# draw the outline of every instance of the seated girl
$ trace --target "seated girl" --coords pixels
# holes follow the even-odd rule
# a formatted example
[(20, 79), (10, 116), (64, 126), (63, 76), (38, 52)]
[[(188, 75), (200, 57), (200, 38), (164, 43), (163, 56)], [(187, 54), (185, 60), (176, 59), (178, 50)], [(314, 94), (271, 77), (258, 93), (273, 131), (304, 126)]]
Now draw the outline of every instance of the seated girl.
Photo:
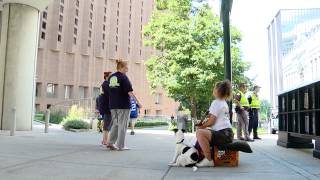
[(215, 86), (213, 90), (213, 95), (215, 99), (212, 103), (209, 110), (208, 120), (205, 123), (198, 127), (196, 134), (197, 140), (202, 150), (205, 157), (202, 161), (198, 162), (196, 166), (201, 167), (206, 167), (215, 166), (211, 156), (211, 148), (209, 147), (224, 145), (232, 142), (234, 134), (233, 133), (232, 128), (229, 117), (229, 108), (226, 100), (230, 98), (232, 94), (232, 87), (230, 81), (221, 81), (223, 82), (218, 82)]

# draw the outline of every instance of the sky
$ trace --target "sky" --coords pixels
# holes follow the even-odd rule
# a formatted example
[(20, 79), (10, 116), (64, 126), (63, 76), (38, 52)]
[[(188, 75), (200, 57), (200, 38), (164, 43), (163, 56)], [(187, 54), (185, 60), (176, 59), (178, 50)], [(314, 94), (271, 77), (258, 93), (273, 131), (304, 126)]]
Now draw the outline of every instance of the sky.
[[(320, 0), (233, 0), (233, 3), (231, 15), (231, 24), (236, 27), (242, 32), (243, 38), (241, 43), (241, 47), (243, 58), (243, 60), (251, 62), (252, 66), (250, 70), (245, 74), (251, 78), (255, 78), (255, 83), (262, 87), (260, 93), (262, 99), (270, 99), (269, 78), (268, 42), (267, 28), (271, 21), (275, 16), (277, 12), (281, 9), (288, 9), (311, 8), (320, 8)], [(218, 11), (216, 5), (217, 0), (210, 0), (210, 4), (212, 5), (214, 11)]]

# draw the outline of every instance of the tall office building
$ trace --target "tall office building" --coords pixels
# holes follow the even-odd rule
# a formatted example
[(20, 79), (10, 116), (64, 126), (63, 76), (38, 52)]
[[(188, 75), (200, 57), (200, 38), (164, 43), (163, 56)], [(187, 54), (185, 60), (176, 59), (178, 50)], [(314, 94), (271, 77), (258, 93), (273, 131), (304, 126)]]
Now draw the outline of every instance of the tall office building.
[(151, 94), (146, 76), (146, 68), (143, 62), (156, 52), (152, 49), (143, 46), (142, 34), (143, 26), (147, 24), (154, 8), (154, 4), (153, 0), (54, 0), (41, 15), (40, 33), (37, 65), (36, 90), (36, 101), (35, 103), (36, 111), (41, 111), (60, 102), (67, 101), (71, 99), (83, 99), (95, 97), (99, 94), (100, 86), (103, 80), (103, 72), (108, 71), (116, 72), (116, 60), (120, 59), (128, 62), (129, 66), (128, 76), (132, 83), (134, 91), (144, 107), (141, 113), (147, 115), (164, 115), (169, 116), (175, 113), (177, 108), (177, 103), (171, 99), (166, 97), (163, 91), (159, 89), (155, 94)]
[(320, 70), (320, 9), (293, 9), (291, 10), (287, 9), (279, 11), (268, 27), (269, 53), (270, 77), (270, 90), (271, 102), (274, 110), (276, 111), (278, 107), (278, 101), (277, 96), (278, 94), (318, 80), (320, 79), (320, 74), (316, 72)]

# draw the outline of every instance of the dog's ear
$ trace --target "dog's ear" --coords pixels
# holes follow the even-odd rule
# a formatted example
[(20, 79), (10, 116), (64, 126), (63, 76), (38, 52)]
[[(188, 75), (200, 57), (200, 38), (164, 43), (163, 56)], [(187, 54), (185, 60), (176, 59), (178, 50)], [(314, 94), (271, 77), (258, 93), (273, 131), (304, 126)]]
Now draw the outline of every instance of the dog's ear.
[(178, 132), (178, 129), (176, 128), (171, 130), (175, 131), (173, 132), (176, 133)]
[(181, 129), (181, 130), (184, 134), (186, 131), (185, 129)]

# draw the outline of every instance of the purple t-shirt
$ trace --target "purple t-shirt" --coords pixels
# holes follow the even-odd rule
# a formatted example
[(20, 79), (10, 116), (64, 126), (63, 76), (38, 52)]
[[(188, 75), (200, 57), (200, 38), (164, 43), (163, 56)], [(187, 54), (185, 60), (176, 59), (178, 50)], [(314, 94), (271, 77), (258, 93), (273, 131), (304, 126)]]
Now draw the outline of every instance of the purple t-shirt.
[(115, 72), (117, 73), (112, 74), (109, 79), (109, 84), (108, 88), (109, 96), (109, 105), (110, 109), (131, 109), (131, 104), (129, 94), (127, 93), (133, 91), (131, 83), (127, 76), (124, 74), (119, 72)]

